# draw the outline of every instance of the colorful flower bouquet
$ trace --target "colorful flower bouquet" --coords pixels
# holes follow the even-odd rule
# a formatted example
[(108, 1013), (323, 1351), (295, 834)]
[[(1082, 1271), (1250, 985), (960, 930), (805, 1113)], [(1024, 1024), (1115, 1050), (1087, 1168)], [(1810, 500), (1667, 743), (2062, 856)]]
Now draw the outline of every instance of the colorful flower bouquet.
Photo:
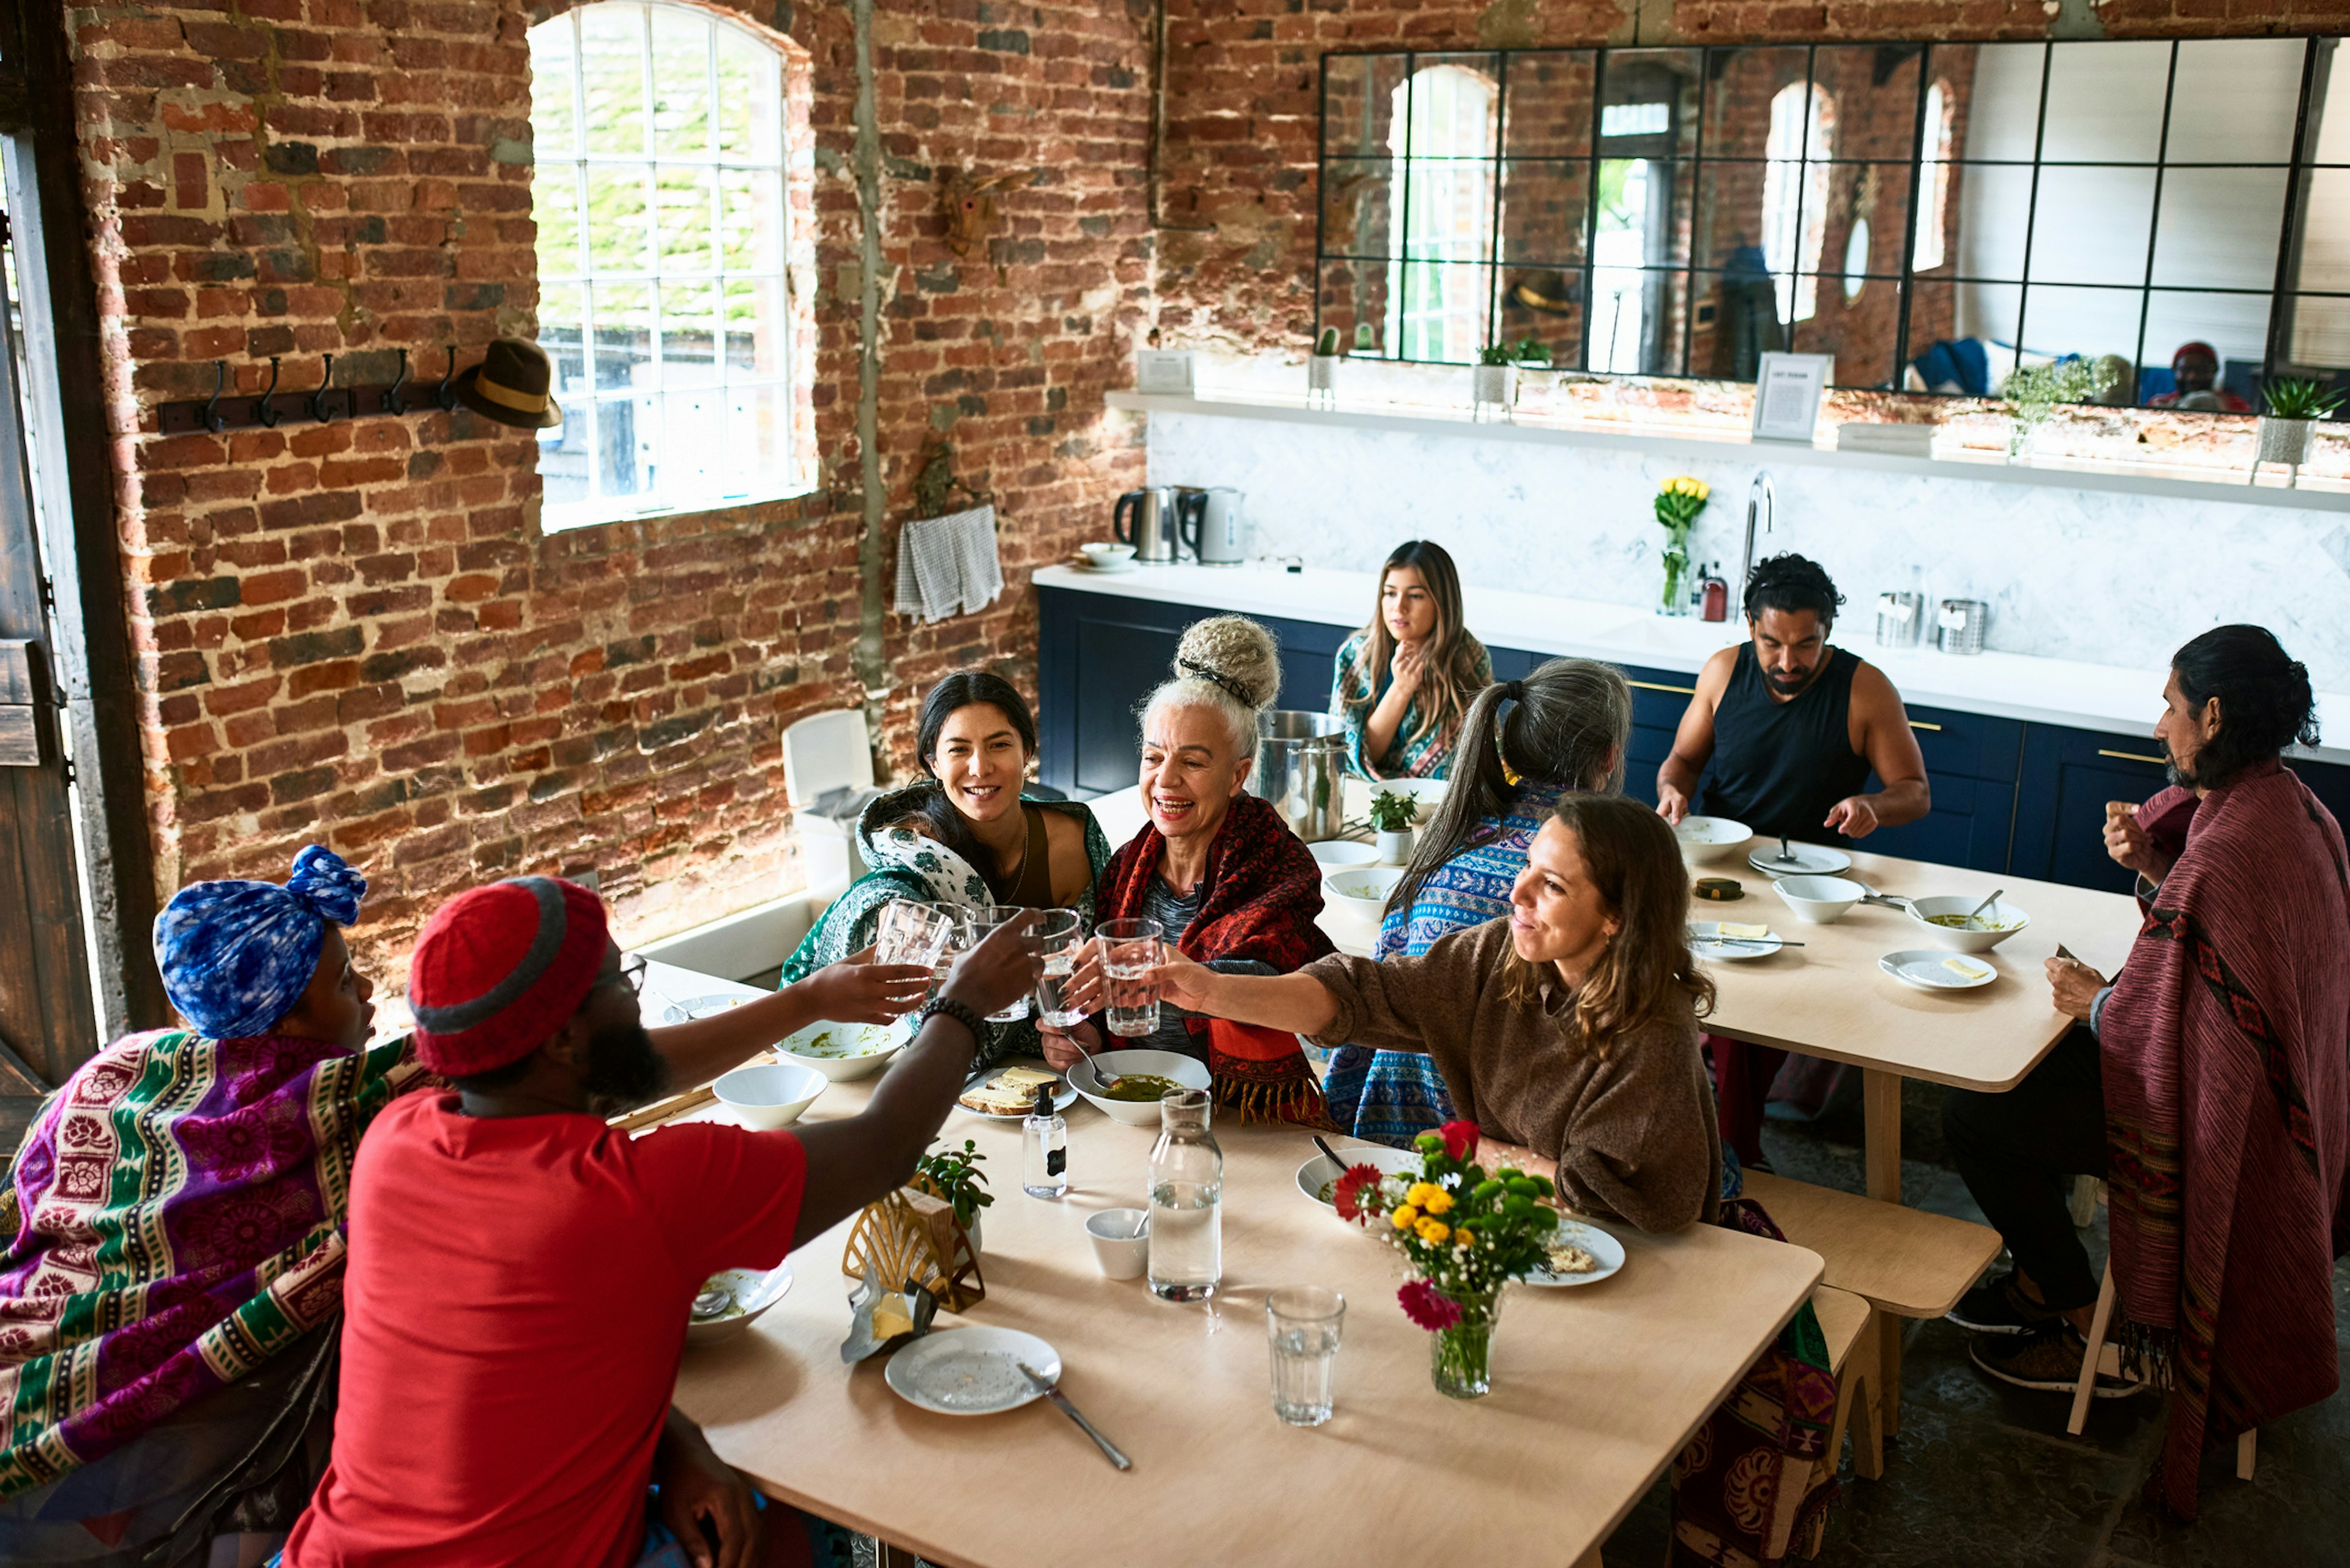
[(1341, 1177), (1332, 1196), (1340, 1217), (1370, 1230), (1403, 1254), (1414, 1275), (1398, 1293), (1407, 1316), (1434, 1335), (1432, 1373), (1437, 1390), (1451, 1397), (1474, 1398), (1489, 1393), (1491, 1345), (1503, 1286), (1543, 1262), (1558, 1215), (1541, 1202), (1555, 1191), (1551, 1181), (1505, 1167), (1491, 1174), (1473, 1162), (1479, 1137), (1475, 1124), (1457, 1119), (1415, 1140), (1422, 1162), (1419, 1173), (1388, 1176), (1370, 1165), (1351, 1166)]
[(1664, 573), (1659, 612), (1669, 616), (1686, 615), (1689, 560), (1688, 541), (1692, 525), (1710, 498), (1710, 485), (1691, 476), (1677, 476), (1664, 481), (1655, 502), (1656, 521), (1667, 531), (1668, 542), (1662, 556)]

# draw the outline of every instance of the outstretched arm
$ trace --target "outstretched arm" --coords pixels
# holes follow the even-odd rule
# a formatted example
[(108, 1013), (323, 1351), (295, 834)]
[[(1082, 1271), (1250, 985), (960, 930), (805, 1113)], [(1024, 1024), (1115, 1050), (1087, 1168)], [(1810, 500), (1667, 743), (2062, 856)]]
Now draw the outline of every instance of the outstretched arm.
[(668, 1064), (672, 1083), (698, 1085), (733, 1067), (746, 1058), (814, 1022), (886, 1023), (919, 1006), (932, 976), (926, 966), (873, 965), (870, 948), (782, 990), (703, 1018), (647, 1031), (651, 1042)]
[(1323, 983), (1305, 974), (1258, 975), (1222, 973), (1191, 961), (1170, 946), (1157, 973), (1163, 1001), (1204, 1015), (1312, 1036), (1329, 1027), (1338, 1013), (1336, 1002)]
[(1730, 648), (1711, 656), (1700, 673), (1693, 693), (1680, 721), (1671, 752), (1659, 769), (1657, 786), (1659, 813), (1676, 825), (1689, 814), (1691, 798), (1715, 746), (1714, 714), (1735, 663), (1736, 650)]

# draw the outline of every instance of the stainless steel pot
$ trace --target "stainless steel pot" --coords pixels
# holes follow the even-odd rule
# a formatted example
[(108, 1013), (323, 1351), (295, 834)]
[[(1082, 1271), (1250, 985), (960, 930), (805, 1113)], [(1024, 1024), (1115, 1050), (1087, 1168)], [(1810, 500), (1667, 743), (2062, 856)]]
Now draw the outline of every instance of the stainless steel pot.
[(1276, 710), (1259, 715), (1259, 738), (1249, 788), (1274, 808), (1295, 834), (1309, 842), (1337, 837), (1344, 826), (1345, 734), (1343, 722), (1326, 713)]

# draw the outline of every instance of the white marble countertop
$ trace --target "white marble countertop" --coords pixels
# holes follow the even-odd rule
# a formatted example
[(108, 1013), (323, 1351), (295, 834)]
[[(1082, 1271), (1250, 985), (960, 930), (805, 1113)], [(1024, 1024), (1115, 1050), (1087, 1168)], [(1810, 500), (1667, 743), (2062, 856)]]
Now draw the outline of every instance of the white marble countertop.
[[(1847, 609), (1846, 645), (1884, 670), (1909, 704), (2071, 727), (2145, 741), (2147, 752), (2168, 672), (1995, 652), (1969, 656), (1876, 647), (1869, 634), (1874, 616)], [(1488, 645), (1693, 674), (1711, 653), (1740, 639), (1743, 625), (1659, 618), (1627, 606), (1464, 586), (1464, 609), (1471, 629)], [(1236, 566), (1139, 566), (1127, 572), (1104, 573), (1076, 566), (1045, 566), (1034, 574), (1037, 586), (1350, 627), (1360, 624), (1376, 595), (1372, 574), (1309, 568), (1294, 573), (1271, 563)], [(2334, 742), (2306, 752), (2314, 760), (2350, 764), (2350, 694), (2319, 694), (2322, 732)]]

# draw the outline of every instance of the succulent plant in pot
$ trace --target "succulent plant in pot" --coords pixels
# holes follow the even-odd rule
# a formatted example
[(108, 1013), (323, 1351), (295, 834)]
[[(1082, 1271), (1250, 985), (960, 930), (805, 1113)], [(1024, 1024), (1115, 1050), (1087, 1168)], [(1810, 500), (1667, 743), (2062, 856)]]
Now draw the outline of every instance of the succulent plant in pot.
[(1413, 848), (1413, 829), (1418, 805), (1412, 794), (1374, 788), (1367, 815), (1376, 835), (1377, 847), (1382, 863), (1400, 865), (1409, 861)]
[(2264, 410), (2259, 420), (2255, 467), (2262, 462), (2276, 462), (2297, 467), (2307, 460), (2311, 428), (2315, 422), (2331, 418), (2345, 401), (2345, 395), (2313, 379), (2281, 378), (2268, 382), (2263, 392)]
[(1336, 367), (1341, 357), (1338, 328), (1330, 327), (1323, 328), (1316, 338), (1309, 361), (1308, 402), (1315, 406), (1335, 406)]

